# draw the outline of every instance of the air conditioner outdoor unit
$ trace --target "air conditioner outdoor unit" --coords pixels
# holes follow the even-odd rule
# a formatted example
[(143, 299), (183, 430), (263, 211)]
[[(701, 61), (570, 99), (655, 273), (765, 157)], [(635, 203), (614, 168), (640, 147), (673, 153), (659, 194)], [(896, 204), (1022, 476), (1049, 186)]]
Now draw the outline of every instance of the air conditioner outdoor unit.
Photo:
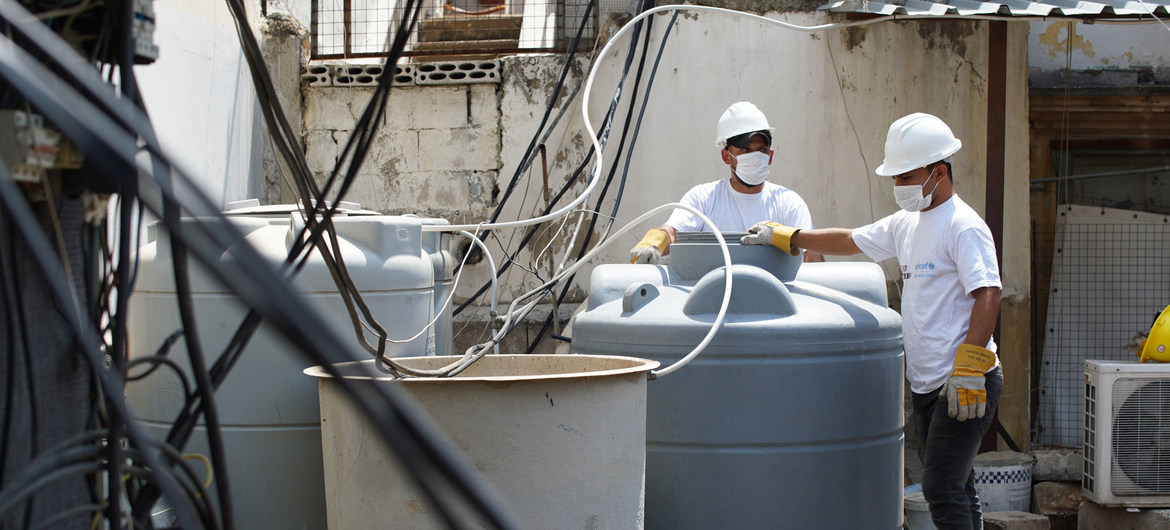
[(1105, 506), (1134, 507), (1170, 507), (1170, 364), (1085, 360), (1085, 410), (1082, 489), (1087, 499)]

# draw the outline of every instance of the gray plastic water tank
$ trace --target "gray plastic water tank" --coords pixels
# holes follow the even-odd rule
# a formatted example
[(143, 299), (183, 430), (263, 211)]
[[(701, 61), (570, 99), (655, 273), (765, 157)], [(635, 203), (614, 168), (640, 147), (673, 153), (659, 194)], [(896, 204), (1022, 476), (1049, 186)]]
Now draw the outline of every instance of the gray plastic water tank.
[[(327, 527), (317, 382), (301, 372), (310, 366), (283, 337), (267, 324), (261, 324), (216, 394), (238, 528), (323, 529)], [(424, 329), (435, 315), (434, 289), (443, 279), (436, 276), (442, 268), (446, 241), (421, 229), (424, 224), (445, 224), (444, 220), (402, 216), (387, 216), (355, 208), (344, 210), (332, 219), (348, 273), (375, 317), (393, 339), (405, 339)], [(128, 316), (130, 357), (150, 356), (169, 335), (182, 327), (177, 310), (168, 235), (152, 226), (145, 243), (138, 249), (138, 277)], [(221, 353), (248, 311), (246, 307), (195, 261), (191, 259), (192, 306), (209, 365)], [(257, 251), (274, 266), (283, 262), (303, 222), (296, 205), (268, 205), (244, 202), (224, 213)], [(175, 373), (164, 369), (126, 387), (127, 399), (147, 433), (164, 438), (184, 403), (183, 389)], [(339, 338), (356, 341), (352, 322), (331, 275), (317, 252), (291, 282)], [(447, 329), (431, 329), (411, 341), (386, 344), (387, 355), (393, 357), (434, 355), (437, 336), (450, 343), (450, 318), (436, 322)], [(184, 452), (207, 454), (207, 430), (200, 423)], [(174, 345), (170, 356), (190, 374), (183, 340)]]
[[(741, 247), (730, 233), (734, 292), (724, 324), (706, 350), (688, 365), (648, 385), (646, 527), (652, 529), (768, 528), (895, 529), (902, 525), (902, 418), (903, 361), (900, 316), (887, 307), (884, 273), (873, 263), (806, 264), (769, 246)], [(683, 238), (671, 248), (670, 266), (610, 264), (598, 266), (592, 274), (588, 306), (574, 321), (573, 348), (579, 354), (644, 356), (668, 365), (686, 355), (701, 341), (716, 317), (724, 292), (724, 274), (717, 244), (710, 235)]]

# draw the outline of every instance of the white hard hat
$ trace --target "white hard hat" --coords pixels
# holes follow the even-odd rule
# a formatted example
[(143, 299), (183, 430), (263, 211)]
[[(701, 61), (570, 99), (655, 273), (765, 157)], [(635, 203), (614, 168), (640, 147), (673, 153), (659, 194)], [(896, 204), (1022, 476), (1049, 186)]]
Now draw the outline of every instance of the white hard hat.
[(959, 150), (963, 144), (954, 136), (950, 128), (938, 117), (923, 113), (913, 113), (897, 120), (889, 127), (884, 150), (884, 163), (876, 168), (875, 173), (881, 176), (896, 176), (947, 158)]
[(763, 113), (753, 104), (749, 102), (738, 102), (731, 105), (722, 115), (717, 123), (715, 144), (720, 147), (725, 147), (728, 139), (745, 133), (760, 131), (767, 131), (769, 138), (774, 130), (768, 123)]

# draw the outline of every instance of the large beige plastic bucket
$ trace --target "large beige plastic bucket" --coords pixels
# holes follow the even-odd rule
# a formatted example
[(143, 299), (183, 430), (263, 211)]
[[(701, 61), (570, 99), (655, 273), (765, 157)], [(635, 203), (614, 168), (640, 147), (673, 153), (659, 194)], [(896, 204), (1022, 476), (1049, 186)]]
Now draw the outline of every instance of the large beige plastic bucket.
[[(659, 366), (657, 361), (627, 357), (584, 355), (488, 355), (454, 378), (413, 378), (400, 380), (371, 376), (371, 361), (338, 365), (343, 377), (375, 379), (405, 390), (424, 409), (487, 482), (495, 487), (518, 520), (527, 528), (558, 529), (643, 528), (647, 372)], [(390, 528), (419, 529), (443, 527), (434, 510), (407, 477), (364, 418), (324, 370), (316, 366), (304, 372), (319, 379), (327, 516), (330, 530)], [(413, 357), (394, 360), (415, 369), (437, 369), (458, 357)]]

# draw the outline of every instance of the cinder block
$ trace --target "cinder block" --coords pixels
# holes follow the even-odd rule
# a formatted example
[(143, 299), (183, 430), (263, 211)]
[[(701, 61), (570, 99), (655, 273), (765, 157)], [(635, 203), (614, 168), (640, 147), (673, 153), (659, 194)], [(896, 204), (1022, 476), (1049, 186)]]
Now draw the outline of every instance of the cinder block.
[(1033, 481), (1037, 482), (1048, 481), (1059, 481), (1076, 482), (1081, 480), (1083, 469), (1083, 457), (1080, 450), (1066, 449), (1049, 449), (1032, 451), (1035, 461), (1033, 468)]
[(499, 60), (464, 60), (421, 63), (417, 64), (415, 79), (416, 84), (421, 85), (454, 84), (487, 83), (499, 83), (501, 78), (501, 64)]
[(999, 512), (984, 513), (983, 518), (984, 530), (1050, 530), (1050, 526), (1049, 519), (1042, 515), (1025, 512), (1011, 511)]
[(387, 123), (393, 127), (405, 129), (451, 129), (467, 127), (469, 123), (468, 108), (468, 91), (466, 86), (431, 86), (401, 90), (393, 95), (387, 113)]
[(498, 86), (481, 84), (469, 87), (469, 106), (470, 112), (469, 121), (470, 127), (493, 129), (498, 129), (500, 121), (499, 103), (496, 92)]
[(414, 65), (401, 64), (395, 65), (394, 70), (393, 86), (411, 86), (415, 84), (415, 69)]
[(1078, 530), (1170, 530), (1170, 509), (1145, 509), (1130, 511), (1125, 508), (1111, 508), (1102, 506), (1087, 500), (1081, 504), (1078, 514)]
[(355, 86), (377, 86), (382, 76), (384, 69), (381, 64), (367, 65), (357, 65), (339, 64), (334, 66), (333, 79), (333, 85), (338, 87)]
[(351, 130), (354, 126), (360, 113), (373, 91), (371, 88), (352, 88), (348, 90), (339, 90), (319, 88), (306, 92), (303, 117), (305, 130)]
[(1080, 483), (1048, 481), (1033, 485), (1033, 501), (1036, 513), (1047, 515), (1053, 515), (1076, 514), (1079, 506), (1085, 499), (1081, 491)]
[(309, 65), (303, 66), (301, 70), (301, 79), (304, 84), (311, 87), (332, 86), (332, 66), (323, 64)]
[(328, 174), (336, 164), (341, 152), (341, 148), (347, 140), (349, 135), (347, 131), (323, 130), (310, 130), (305, 133), (306, 150), (305, 155), (306, 161), (310, 169), (315, 172), (323, 172)]
[(464, 171), (468, 170), (479, 171), (499, 170), (500, 166), (499, 156), (500, 150), (499, 132), (494, 130), (484, 131), (476, 129), (445, 129), (441, 130), (419, 130), (420, 159), (418, 168), (423, 171), (446, 171), (451, 170)]
[(1033, 499), (1034, 511), (1049, 518), (1051, 530), (1076, 530), (1078, 507), (1085, 500), (1081, 491), (1079, 482), (1067, 482), (1049, 481), (1033, 485)]

